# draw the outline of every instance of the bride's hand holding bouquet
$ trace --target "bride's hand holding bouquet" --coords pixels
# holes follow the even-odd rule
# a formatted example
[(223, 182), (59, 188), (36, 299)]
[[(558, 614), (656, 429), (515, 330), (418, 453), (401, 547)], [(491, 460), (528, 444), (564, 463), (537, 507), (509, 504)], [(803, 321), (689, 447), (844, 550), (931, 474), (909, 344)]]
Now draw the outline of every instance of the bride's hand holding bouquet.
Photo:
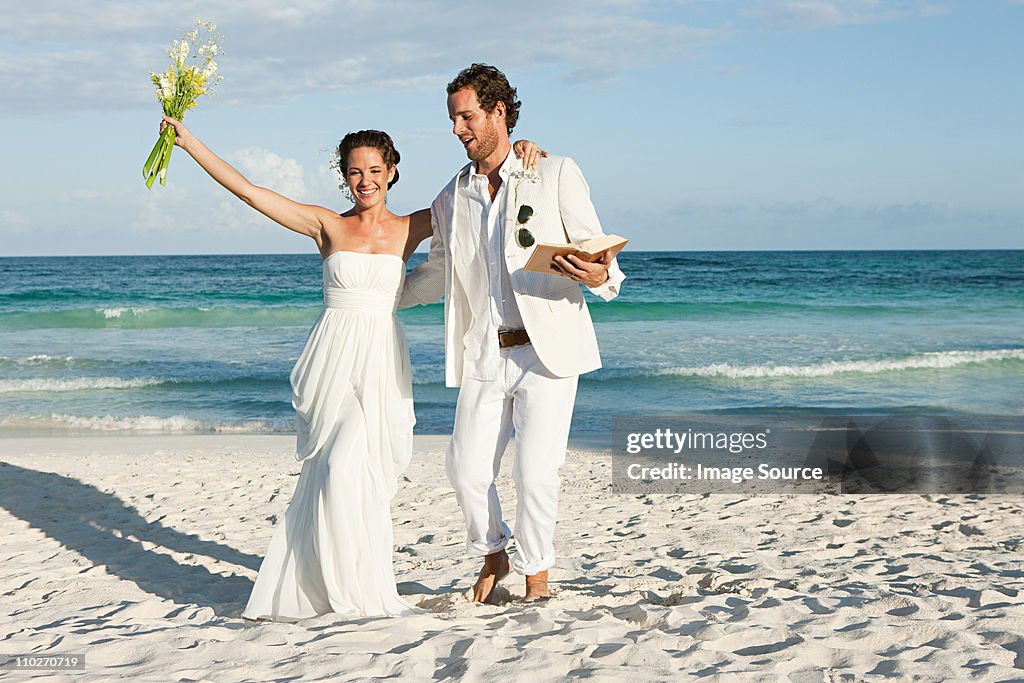
[[(168, 52), (171, 62), (167, 69), (161, 73), (151, 72), (151, 79), (156, 88), (157, 100), (161, 103), (164, 116), (179, 122), (188, 110), (194, 108), (199, 97), (210, 92), (215, 84), (220, 80), (215, 59), (222, 51), (218, 43), (220, 36), (214, 33), (215, 25), (197, 18), (195, 27), (181, 39), (174, 42)], [(143, 174), (148, 189), (158, 177), (162, 185), (166, 185), (166, 175), (171, 153), (175, 143), (175, 127), (162, 125), (160, 135), (144, 165)]]

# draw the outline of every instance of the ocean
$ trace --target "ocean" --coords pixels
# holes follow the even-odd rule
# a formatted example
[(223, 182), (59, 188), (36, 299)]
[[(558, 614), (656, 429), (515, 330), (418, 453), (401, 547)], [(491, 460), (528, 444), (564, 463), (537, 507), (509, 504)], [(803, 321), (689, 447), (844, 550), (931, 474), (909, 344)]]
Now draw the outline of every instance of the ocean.
[[(605, 367), (581, 378), (573, 424), (573, 434), (610, 432), (612, 416), (716, 413), (1024, 415), (1024, 251), (647, 252), (624, 251), (619, 260), (627, 278), (619, 298), (607, 303), (588, 295)], [(295, 429), (287, 377), (321, 308), (321, 270), (319, 254), (249, 255), (0, 258), (0, 434), (103, 432), (289, 432)], [(442, 305), (399, 312), (413, 361), (417, 434), (451, 433), (457, 391), (443, 387)]]

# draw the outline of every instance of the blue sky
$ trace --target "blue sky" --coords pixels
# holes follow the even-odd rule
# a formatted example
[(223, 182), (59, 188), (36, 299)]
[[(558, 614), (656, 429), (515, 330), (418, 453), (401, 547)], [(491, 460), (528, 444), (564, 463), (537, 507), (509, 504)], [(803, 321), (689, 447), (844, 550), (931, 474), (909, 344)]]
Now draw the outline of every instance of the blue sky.
[(262, 0), (159, 3), (34, 1), (0, 15), (0, 81), (4, 130), (0, 200), (0, 255), (315, 252), (315, 245), (254, 213), (215, 184), (179, 149), (172, 159), (168, 186), (146, 191), (140, 169), (155, 139), (160, 114), (147, 73), (167, 66), (166, 48), (199, 16), (216, 23), (224, 38), (219, 91), (185, 118), (193, 132), (255, 181), (306, 202), (347, 210), (329, 166), (329, 150), (346, 131), (373, 127), (391, 131), (402, 155), (401, 181), (388, 196), (393, 211), (406, 212), (425, 206), (466, 159), (447, 122), (444, 86), (459, 69), (473, 61), (491, 62), (506, 71), (524, 103), (516, 134), (536, 139), (548, 150), (578, 159), (606, 230), (630, 237), (636, 249), (1024, 248), (1024, 96), (1020, 80), (1024, 2), (1016, 0), (962, 2), (859, 0), (769, 2), (600, 0), (589, 2), (452, 3), (439, 1), (363, 3), (322, 0)]

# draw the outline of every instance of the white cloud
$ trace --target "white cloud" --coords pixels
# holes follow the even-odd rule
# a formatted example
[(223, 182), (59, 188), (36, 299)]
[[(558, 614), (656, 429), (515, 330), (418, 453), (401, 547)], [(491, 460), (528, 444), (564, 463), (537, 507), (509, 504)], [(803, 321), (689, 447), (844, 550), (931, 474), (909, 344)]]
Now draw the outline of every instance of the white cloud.
[(253, 234), (252, 230), (265, 223), (268, 220), (234, 198), (220, 200), (209, 214), (208, 224), (210, 232), (227, 233), (239, 235), (246, 233)]
[(273, 152), (256, 147), (247, 147), (230, 154), (229, 158), (240, 166), (243, 173), (254, 184), (271, 189), (291, 199), (302, 201), (307, 193), (303, 168), (297, 160), (282, 157)]
[[(246, 147), (228, 155), (229, 160), (237, 165), (250, 181), (257, 185), (268, 188), (291, 199), (305, 202), (308, 194), (303, 166), (296, 160), (282, 157), (276, 153), (256, 147)], [(211, 190), (212, 194), (203, 205), (213, 207), (207, 220), (208, 231), (225, 235), (233, 235), (242, 239), (244, 235), (253, 235), (255, 230), (261, 231), (267, 229), (268, 219), (221, 188), (217, 187)]]
[(25, 228), (31, 225), (31, 221), (28, 216), (18, 211), (6, 210), (0, 210), (0, 230), (17, 229)]
[[(160, 233), (173, 234), (180, 231), (182, 227), (189, 224), (194, 216), (195, 211), (190, 205), (189, 191), (179, 185), (169, 182), (165, 187), (155, 183), (152, 189), (137, 192), (133, 201), (134, 218), (130, 222), (131, 228), (136, 231), (156, 234)], [(172, 163), (169, 173), (173, 169)]]
[(294, 0), (286, 4), (275, 0), (182, 0), (174, 4), (116, 0), (100, 3), (80, 3), (69, 0), (37, 0), (0, 15), (0, 88), (19, 95), (0, 101), (0, 114), (67, 116), (83, 110), (108, 111), (153, 106), (154, 94), (146, 74), (166, 67), (166, 49), (196, 15), (214, 21), (224, 36), (225, 55), (218, 60), (225, 79), (219, 96), (229, 105), (280, 104), (305, 93), (358, 93), (376, 90), (436, 90), (469, 61), (489, 61), (517, 74), (536, 69), (556, 73), (569, 84), (611, 81), (629, 69), (691, 57), (707, 46), (736, 36), (735, 20), (747, 17), (776, 30), (807, 29), (903, 19), (945, 11), (930, 0), (762, 0), (746, 6), (699, 3), (662, 3), (655, 0), (605, 0), (589, 3), (524, 0), (512, 12), (505, 4), (456, 4), (441, 0), (395, 0), (385, 3), (339, 2), (328, 0)]
[(122, 202), (129, 201), (138, 195), (138, 188), (118, 187), (82, 187), (67, 189), (60, 193), (57, 198), (61, 202), (78, 204), (82, 202), (101, 201), (111, 202), (115, 201)]
[(926, 0), (897, 0), (883, 3), (879, 0), (787, 0), (782, 2), (762, 1), (755, 6), (741, 11), (744, 15), (761, 20), (768, 26), (775, 29), (811, 29), (889, 21), (938, 14), (947, 10)]
[(583, 5), (566, 0), (543, 3), (525, 0), (514, 13), (501, 4), (460, 5), (437, 0), (366, 3), (301, 0), (286, 4), (273, 0), (182, 2), (165, 4), (122, 0), (97, 5), (63, 0), (36, 0), (0, 17), (0, 88), (20, 95), (2, 100), (0, 113), (67, 115), (81, 110), (113, 110), (153, 105), (154, 98), (147, 74), (166, 66), (165, 48), (188, 27), (185, 18), (201, 16), (215, 22), (224, 36), (225, 55), (217, 61), (225, 78), (220, 94), (229, 104), (276, 103), (309, 92), (357, 93), (369, 90), (438, 88), (469, 61), (489, 61), (510, 70), (551, 69), (571, 82), (607, 80), (640, 65), (683, 57), (732, 33), (728, 26), (690, 27), (653, 0), (626, 0)]

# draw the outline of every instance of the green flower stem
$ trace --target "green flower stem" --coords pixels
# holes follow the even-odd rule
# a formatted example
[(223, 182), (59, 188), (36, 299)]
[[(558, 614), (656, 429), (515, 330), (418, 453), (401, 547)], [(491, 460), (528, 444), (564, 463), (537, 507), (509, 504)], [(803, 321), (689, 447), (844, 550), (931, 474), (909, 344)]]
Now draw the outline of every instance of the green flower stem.
[(156, 177), (156, 171), (158, 167), (164, 151), (163, 142), (162, 137), (157, 141), (160, 146), (158, 153), (153, 165), (149, 170), (146, 179), (146, 185), (148, 189), (151, 189)]
[(162, 144), (162, 138), (160, 141), (161, 146), (159, 153), (153, 167), (150, 170), (146, 180), (147, 189), (151, 189), (154, 182), (157, 176), (157, 171), (164, 152), (164, 148)]
[(148, 178), (151, 174), (152, 169), (163, 147), (163, 139), (161, 135), (158, 139), (144, 165), (143, 170), (143, 177)]
[(174, 140), (175, 132), (173, 127), (168, 126), (160, 135), (154, 148), (154, 152), (150, 156), (152, 163), (146, 161), (149, 165), (145, 183), (150, 190), (155, 180), (160, 176), (162, 186), (166, 184), (166, 170), (169, 163), (169, 157), (174, 144)]
[(161, 146), (160, 151), (158, 155), (147, 179), (147, 188), (151, 188), (153, 184), (158, 177), (165, 158), (168, 152), (166, 137), (161, 135), (159, 142)]
[(170, 130), (171, 132), (169, 136), (166, 136), (166, 151), (163, 157), (160, 165), (159, 176), (160, 182), (162, 186), (166, 186), (166, 174), (174, 144), (175, 135), (173, 127), (169, 126), (165, 131)]

